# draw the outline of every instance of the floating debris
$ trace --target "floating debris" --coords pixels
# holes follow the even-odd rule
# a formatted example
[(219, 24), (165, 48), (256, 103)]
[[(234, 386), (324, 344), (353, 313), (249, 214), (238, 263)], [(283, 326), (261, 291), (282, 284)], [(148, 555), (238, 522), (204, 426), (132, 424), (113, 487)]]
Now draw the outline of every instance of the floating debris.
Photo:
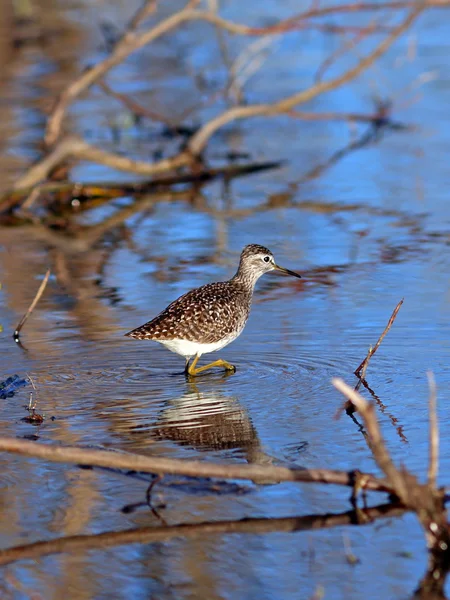
[(5, 380), (0, 383), (0, 399), (4, 399), (9, 398), (14, 396), (17, 390), (25, 386), (29, 383), (26, 379), (20, 377), (16, 374), (9, 377)]

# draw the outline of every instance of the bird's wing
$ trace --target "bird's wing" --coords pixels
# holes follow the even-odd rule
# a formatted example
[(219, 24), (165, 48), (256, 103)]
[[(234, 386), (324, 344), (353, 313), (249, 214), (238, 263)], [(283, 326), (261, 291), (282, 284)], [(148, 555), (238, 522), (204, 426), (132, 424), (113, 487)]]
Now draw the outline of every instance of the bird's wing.
[(177, 339), (183, 339), (191, 341), (200, 341), (204, 343), (214, 343), (230, 335), (237, 329), (241, 329), (245, 323), (247, 316), (247, 309), (236, 310), (237, 307), (245, 306), (247, 301), (245, 291), (231, 285), (227, 282), (220, 282), (206, 285), (190, 291), (173, 302), (154, 319), (126, 334), (127, 336), (142, 339), (168, 340)]

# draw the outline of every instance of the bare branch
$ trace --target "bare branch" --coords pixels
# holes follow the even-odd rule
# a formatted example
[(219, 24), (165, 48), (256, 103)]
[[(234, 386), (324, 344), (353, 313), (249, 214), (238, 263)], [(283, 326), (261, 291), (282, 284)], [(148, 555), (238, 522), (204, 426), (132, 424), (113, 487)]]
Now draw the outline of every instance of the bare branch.
[(45, 275), (31, 304), (26, 312), (23, 316), (16, 328), (14, 332), (13, 337), (16, 342), (20, 342), (20, 332), (26, 322), (36, 306), (40, 299), (46, 287), (50, 274), (50, 269), (48, 269)]
[[(366, 371), (368, 363), (372, 356), (374, 355), (381, 344), (384, 338), (390, 329), (405, 299), (401, 299), (398, 303), (393, 312), (385, 328), (373, 348), (371, 347), (367, 355), (354, 372), (354, 373), (358, 378), (362, 370)], [(364, 379), (364, 375), (360, 377)]]
[[(378, 48), (356, 66), (348, 71), (342, 76), (323, 84), (319, 84), (281, 101), (275, 105), (258, 105), (247, 107), (247, 111), (235, 114), (231, 111), (227, 113), (224, 124), (232, 120), (265, 114), (275, 114), (283, 112), (302, 102), (309, 100), (321, 93), (338, 86), (354, 78), (382, 54), (414, 20), (422, 10), (430, 6), (446, 6), (450, 0), (432, 0), (427, 3), (396, 2), (381, 4), (372, 3), (368, 5), (364, 3), (330, 7), (308, 11), (281, 21), (274, 26), (258, 28), (232, 22), (222, 18), (212, 11), (193, 10), (200, 0), (191, 0), (185, 8), (173, 14), (156, 25), (140, 34), (136, 34), (134, 29), (128, 29), (125, 35), (119, 40), (110, 56), (87, 70), (67, 86), (60, 96), (48, 120), (45, 139), (47, 145), (53, 145), (60, 135), (63, 118), (68, 107), (80, 94), (105, 75), (112, 68), (126, 59), (129, 55), (186, 22), (203, 20), (232, 33), (243, 35), (264, 35), (275, 34), (299, 28), (300, 22), (318, 16), (339, 12), (349, 12), (362, 10), (398, 9), (412, 6), (412, 11), (403, 23), (393, 29), (390, 35), (380, 44)], [(213, 120), (214, 125), (207, 139), (222, 125), (220, 121)], [(204, 145), (199, 138), (192, 148), (199, 152)]]
[[(48, 460), (54, 462), (79, 464), (83, 465), (132, 470), (149, 473), (186, 475), (196, 477), (210, 477), (228, 479), (239, 479), (266, 482), (270, 481), (275, 482), (288, 481), (310, 483), (326, 483), (350, 487), (354, 487), (354, 473), (324, 469), (312, 469), (292, 468), (251, 464), (245, 465), (235, 464), (231, 465), (210, 463), (201, 461), (181, 460), (99, 450), (86, 449), (74, 447), (50, 446), (29, 441), (3, 437), (0, 441), (0, 451), (8, 452)], [(392, 488), (384, 480), (378, 479), (368, 474), (359, 474), (364, 477), (365, 489), (374, 491), (393, 492)]]
[(434, 488), (436, 487), (436, 482), (438, 470), (439, 450), (439, 436), (436, 406), (437, 408), (437, 390), (434, 375), (432, 371), (428, 371), (427, 373), (429, 389), (429, 456), (428, 479), (429, 484)]
[(140, 24), (151, 15), (155, 12), (157, 8), (158, 0), (147, 0), (143, 5), (135, 14), (130, 21), (127, 29), (128, 31), (132, 30), (137, 29)]
[(408, 498), (407, 488), (403, 478), (395, 466), (386, 447), (380, 431), (373, 404), (369, 404), (358, 392), (348, 385), (341, 378), (333, 378), (332, 383), (341, 393), (355, 405), (362, 417), (369, 437), (370, 448), (377, 463), (381, 470), (384, 474), (398, 497), (403, 503), (407, 504)]

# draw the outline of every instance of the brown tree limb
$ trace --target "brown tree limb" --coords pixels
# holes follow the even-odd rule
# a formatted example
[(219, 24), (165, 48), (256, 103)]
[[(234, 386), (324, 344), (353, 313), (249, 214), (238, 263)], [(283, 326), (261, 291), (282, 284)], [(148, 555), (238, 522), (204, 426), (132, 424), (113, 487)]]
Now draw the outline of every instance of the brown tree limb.
[(404, 505), (415, 512), (425, 532), (428, 546), (434, 557), (441, 556), (448, 560), (450, 545), (450, 535), (444, 503), (445, 494), (444, 489), (440, 489), (429, 483), (420, 484), (417, 479), (405, 469), (397, 469), (393, 462), (382, 438), (373, 404), (369, 404), (359, 393), (339, 379), (335, 378), (332, 383), (339, 391), (355, 405), (362, 417), (368, 434), (370, 447), (375, 460), (391, 486), (395, 490), (395, 494)]
[(401, 502), (407, 505), (408, 493), (405, 483), (396, 468), (387, 450), (380, 431), (373, 404), (369, 404), (358, 392), (348, 385), (341, 379), (337, 378), (333, 378), (332, 383), (357, 409), (363, 418), (367, 433), (369, 437), (370, 449), (379, 467), (394, 490)]
[[(371, 358), (376, 352), (394, 322), (399, 311), (405, 299), (401, 299), (396, 306), (385, 328), (373, 348), (371, 347), (367, 355), (354, 372), (357, 377), (360, 377), (361, 372), (363, 369), (365, 374), (368, 364)], [(363, 379), (364, 375), (360, 378)]]
[[(334, 484), (353, 488), (355, 477), (354, 471), (349, 473), (342, 471), (322, 469), (307, 469), (260, 465), (216, 464), (202, 461), (184, 460), (147, 456), (136, 454), (115, 452), (74, 447), (51, 446), (25, 440), (3, 437), (0, 441), (0, 451), (38, 458), (54, 462), (132, 470), (149, 473), (164, 474), (173, 474), (197, 477), (208, 477), (228, 479), (239, 479), (255, 481), (294, 482)], [(373, 491), (392, 492), (392, 488), (384, 480), (375, 478), (369, 474), (364, 474), (365, 484), (365, 489)]]

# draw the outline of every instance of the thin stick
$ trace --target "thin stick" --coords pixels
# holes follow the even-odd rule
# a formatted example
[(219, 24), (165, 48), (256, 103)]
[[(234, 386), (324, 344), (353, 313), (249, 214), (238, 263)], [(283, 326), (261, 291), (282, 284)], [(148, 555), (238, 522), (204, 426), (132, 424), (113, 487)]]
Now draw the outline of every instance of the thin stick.
[(408, 505), (408, 493), (404, 479), (395, 466), (383, 440), (374, 408), (373, 404), (369, 404), (359, 393), (349, 386), (340, 378), (333, 378), (332, 383), (341, 393), (355, 405), (362, 417), (369, 437), (370, 446), (373, 456), (382, 472), (386, 477), (398, 497), (404, 504)]
[(428, 371), (427, 373), (429, 389), (429, 456), (428, 479), (429, 484), (434, 488), (436, 487), (436, 482), (438, 470), (439, 442), (439, 435), (436, 409), (437, 401), (437, 390), (434, 375), (432, 371)]
[(50, 274), (50, 269), (48, 269), (40, 286), (31, 304), (26, 312), (20, 321), (15, 330), (13, 336), (15, 342), (20, 343), (20, 332), (29, 317), (37, 304), (43, 293), (46, 287)]
[(357, 377), (360, 377), (360, 373), (364, 368), (364, 374), (367, 367), (368, 363), (372, 356), (374, 355), (381, 344), (384, 338), (390, 329), (392, 325), (396, 318), (398, 312), (400, 308), (404, 301), (403, 297), (398, 303), (393, 312), (384, 330), (380, 336), (374, 347), (370, 349), (367, 355), (354, 372)]
[[(14, 438), (0, 437), (0, 451), (9, 452), (26, 456), (38, 458), (54, 462), (122, 469), (158, 474), (173, 474), (197, 477), (206, 477), (257, 481), (320, 483), (334, 484), (353, 488), (355, 476), (353, 471), (348, 472), (328, 469), (313, 469), (291, 468), (276, 466), (267, 466), (252, 464), (230, 464), (208, 463), (203, 461), (183, 460), (140, 455), (136, 454), (70, 447), (54, 446)], [(364, 489), (392, 493), (393, 489), (385, 480), (376, 478), (367, 473), (365, 480)]]

